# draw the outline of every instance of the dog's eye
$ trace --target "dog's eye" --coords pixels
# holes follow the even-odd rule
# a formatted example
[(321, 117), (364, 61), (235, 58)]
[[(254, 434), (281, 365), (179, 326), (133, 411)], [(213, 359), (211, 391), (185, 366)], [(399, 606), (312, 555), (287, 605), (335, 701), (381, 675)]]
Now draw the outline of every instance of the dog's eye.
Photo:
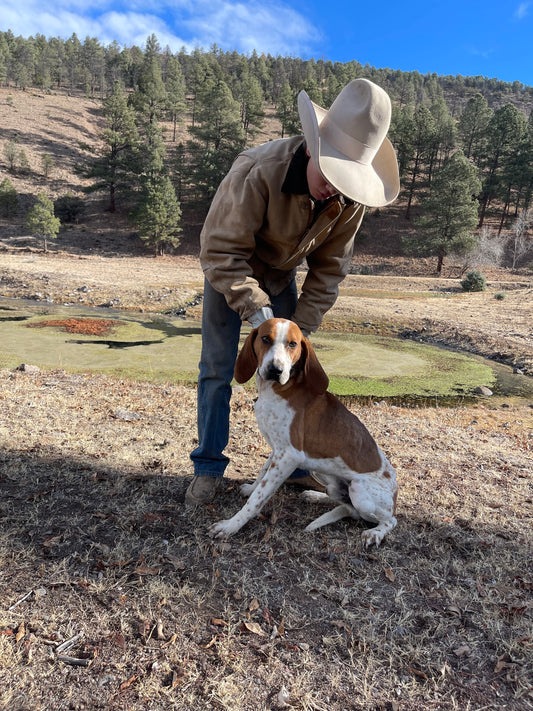
[(262, 336), (262, 342), (268, 345), (270, 345), (272, 342), (271, 338), (268, 336)]
[(288, 343), (288, 347), (292, 349), (297, 347), (297, 343), (296, 341), (292, 341)]

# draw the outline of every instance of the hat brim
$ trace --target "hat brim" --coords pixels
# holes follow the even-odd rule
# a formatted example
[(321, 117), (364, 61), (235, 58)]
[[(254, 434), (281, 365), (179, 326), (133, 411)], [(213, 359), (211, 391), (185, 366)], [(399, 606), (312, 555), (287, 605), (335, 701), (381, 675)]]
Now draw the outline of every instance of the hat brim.
[(321, 137), (319, 127), (327, 111), (310, 100), (307, 94), (303, 90), (298, 97), (298, 108), (303, 132), (311, 158), (329, 183), (341, 194), (368, 207), (381, 207), (392, 203), (397, 197), (400, 187), (397, 161), (395, 151), (389, 139), (385, 138), (371, 163), (361, 163), (341, 153), (332, 145)]

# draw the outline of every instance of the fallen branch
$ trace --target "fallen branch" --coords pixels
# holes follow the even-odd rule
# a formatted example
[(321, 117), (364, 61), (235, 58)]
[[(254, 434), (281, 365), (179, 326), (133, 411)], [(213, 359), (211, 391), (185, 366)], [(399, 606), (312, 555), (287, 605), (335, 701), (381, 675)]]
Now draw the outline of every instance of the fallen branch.
[(71, 647), (79, 640), (83, 637), (83, 633), (78, 633), (78, 634), (66, 641), (57, 646), (55, 650), (56, 654), (60, 654), (60, 653), (65, 651)]
[(92, 659), (84, 658), (77, 658), (64, 655), (58, 655), (56, 660), (72, 665), (79, 666), (83, 666), (85, 667), (90, 665)]
[(30, 591), (17, 601), (8, 608), (8, 611), (11, 611), (23, 602), (30, 596), (32, 595), (33, 591), (34, 590), (30, 590)]

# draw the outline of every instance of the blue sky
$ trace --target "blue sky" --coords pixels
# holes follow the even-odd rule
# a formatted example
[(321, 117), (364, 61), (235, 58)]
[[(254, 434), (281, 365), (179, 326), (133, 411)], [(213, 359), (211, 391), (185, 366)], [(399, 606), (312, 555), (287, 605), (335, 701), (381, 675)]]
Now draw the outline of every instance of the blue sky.
[(38, 33), (66, 38), (75, 32), (82, 41), (86, 36), (97, 37), (104, 45), (116, 39), (122, 46), (143, 45), (148, 35), (155, 33), (163, 47), (167, 45), (174, 51), (198, 47), (208, 50), (215, 42), (221, 49), (249, 54), (252, 50), (278, 55), (346, 62), (352, 60), (377, 67), (442, 74), (470, 76), (478, 75), (533, 85), (533, 0), (447, 0), (412, 0), (408, 3), (383, 1), (376, 2), (309, 0), (131, 0), (127, 2), (108, 0), (55, 0), (52, 4), (41, 0), (2, 0), (0, 8), (0, 28), (25, 37)]

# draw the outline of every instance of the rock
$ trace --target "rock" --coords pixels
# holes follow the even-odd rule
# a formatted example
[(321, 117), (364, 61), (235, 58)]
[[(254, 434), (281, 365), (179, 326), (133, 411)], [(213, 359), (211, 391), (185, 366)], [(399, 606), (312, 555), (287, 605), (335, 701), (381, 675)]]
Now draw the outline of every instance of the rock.
[(493, 391), (491, 391), (488, 387), (484, 386), (479, 386), (481, 387), (476, 387), (474, 391), (475, 394), (482, 395), (486, 397), (489, 397), (493, 395)]
[(138, 413), (119, 408), (115, 413), (115, 417), (122, 420), (127, 421), (136, 421), (141, 419), (141, 415)]
[(36, 374), (40, 373), (40, 368), (37, 366), (23, 363), (19, 366), (18, 366), (16, 370), (29, 374)]

